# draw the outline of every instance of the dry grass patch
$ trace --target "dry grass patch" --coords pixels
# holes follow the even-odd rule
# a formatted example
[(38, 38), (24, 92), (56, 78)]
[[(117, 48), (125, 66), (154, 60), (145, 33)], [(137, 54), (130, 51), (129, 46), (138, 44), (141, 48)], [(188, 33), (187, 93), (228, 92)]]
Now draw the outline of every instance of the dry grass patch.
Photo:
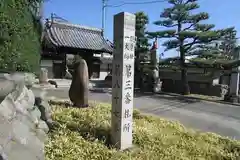
[(178, 160), (197, 159), (202, 160), (206, 159), (213, 160), (236, 160), (240, 158), (240, 142), (235, 141), (210, 133), (200, 133), (184, 128), (181, 124), (156, 117), (141, 115), (138, 111), (134, 111), (134, 143), (136, 148), (130, 151), (120, 152), (114, 149), (109, 145), (110, 131), (111, 108), (109, 104), (92, 104), (93, 107), (85, 109), (69, 108), (68, 105), (62, 103), (58, 104), (53, 104), (53, 119), (58, 123), (58, 127), (49, 135), (49, 140), (46, 146), (46, 159), (49, 160), (165, 160)]

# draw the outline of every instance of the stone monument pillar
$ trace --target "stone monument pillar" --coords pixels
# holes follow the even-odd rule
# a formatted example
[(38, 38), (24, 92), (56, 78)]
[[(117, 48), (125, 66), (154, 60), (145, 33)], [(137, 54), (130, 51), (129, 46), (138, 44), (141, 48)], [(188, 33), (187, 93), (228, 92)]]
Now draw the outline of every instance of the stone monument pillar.
[(124, 150), (132, 147), (132, 121), (133, 109), (134, 87), (134, 68), (135, 36), (135, 15), (129, 13), (123, 12), (114, 16), (114, 48), (113, 61), (112, 84), (112, 118), (111, 127), (112, 142), (115, 147), (121, 150)]

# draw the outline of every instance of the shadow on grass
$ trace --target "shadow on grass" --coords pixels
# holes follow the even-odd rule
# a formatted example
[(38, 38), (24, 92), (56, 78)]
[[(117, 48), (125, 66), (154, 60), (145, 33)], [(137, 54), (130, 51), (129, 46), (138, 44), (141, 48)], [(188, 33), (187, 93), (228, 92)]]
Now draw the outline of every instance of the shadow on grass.
[(113, 147), (111, 143), (111, 131), (110, 127), (106, 128), (101, 127), (97, 127), (93, 128), (87, 124), (85, 124), (85, 125), (79, 128), (76, 128), (73, 126), (68, 125), (67, 127), (70, 131), (77, 132), (86, 140), (91, 142), (95, 142), (96, 140), (101, 141), (105, 144), (104, 145), (108, 147), (108, 148), (112, 148)]
[[(88, 121), (84, 121), (79, 128), (74, 125), (67, 125), (67, 129), (71, 130), (69, 131), (77, 132), (86, 140), (91, 142), (95, 142), (97, 140), (103, 142), (103, 144), (109, 148), (109, 149), (114, 148), (115, 148), (113, 144), (112, 145), (111, 136), (111, 126), (90, 126)], [(141, 119), (147, 116), (142, 115), (139, 111), (135, 110), (134, 110), (133, 114), (133, 118), (136, 119)]]

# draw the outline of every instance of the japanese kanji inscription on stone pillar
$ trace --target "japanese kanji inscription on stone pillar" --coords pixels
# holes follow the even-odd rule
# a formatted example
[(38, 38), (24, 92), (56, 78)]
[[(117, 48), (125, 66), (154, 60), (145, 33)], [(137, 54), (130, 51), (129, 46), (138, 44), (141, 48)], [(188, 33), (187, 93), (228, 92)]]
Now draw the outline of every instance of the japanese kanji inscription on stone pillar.
[(112, 142), (115, 147), (122, 150), (132, 147), (132, 128), (133, 120), (132, 122), (133, 108), (134, 86), (134, 61), (135, 39), (135, 15), (129, 13), (123, 12), (114, 16), (114, 46), (112, 72), (112, 123), (111, 121), (112, 129)]

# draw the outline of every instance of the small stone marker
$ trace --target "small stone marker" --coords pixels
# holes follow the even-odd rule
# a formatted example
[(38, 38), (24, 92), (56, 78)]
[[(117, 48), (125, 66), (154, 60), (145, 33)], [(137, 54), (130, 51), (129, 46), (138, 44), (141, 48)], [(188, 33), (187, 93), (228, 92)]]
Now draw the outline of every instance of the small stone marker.
[(47, 84), (48, 82), (48, 70), (45, 68), (41, 68), (39, 78), (39, 83), (42, 84)]
[(113, 59), (112, 82), (112, 124), (111, 122), (112, 128), (112, 143), (117, 149), (124, 150), (132, 147), (132, 126), (133, 122), (132, 118), (133, 112), (134, 83), (134, 67), (135, 35), (135, 15), (129, 13), (123, 12), (114, 16), (114, 48)]

